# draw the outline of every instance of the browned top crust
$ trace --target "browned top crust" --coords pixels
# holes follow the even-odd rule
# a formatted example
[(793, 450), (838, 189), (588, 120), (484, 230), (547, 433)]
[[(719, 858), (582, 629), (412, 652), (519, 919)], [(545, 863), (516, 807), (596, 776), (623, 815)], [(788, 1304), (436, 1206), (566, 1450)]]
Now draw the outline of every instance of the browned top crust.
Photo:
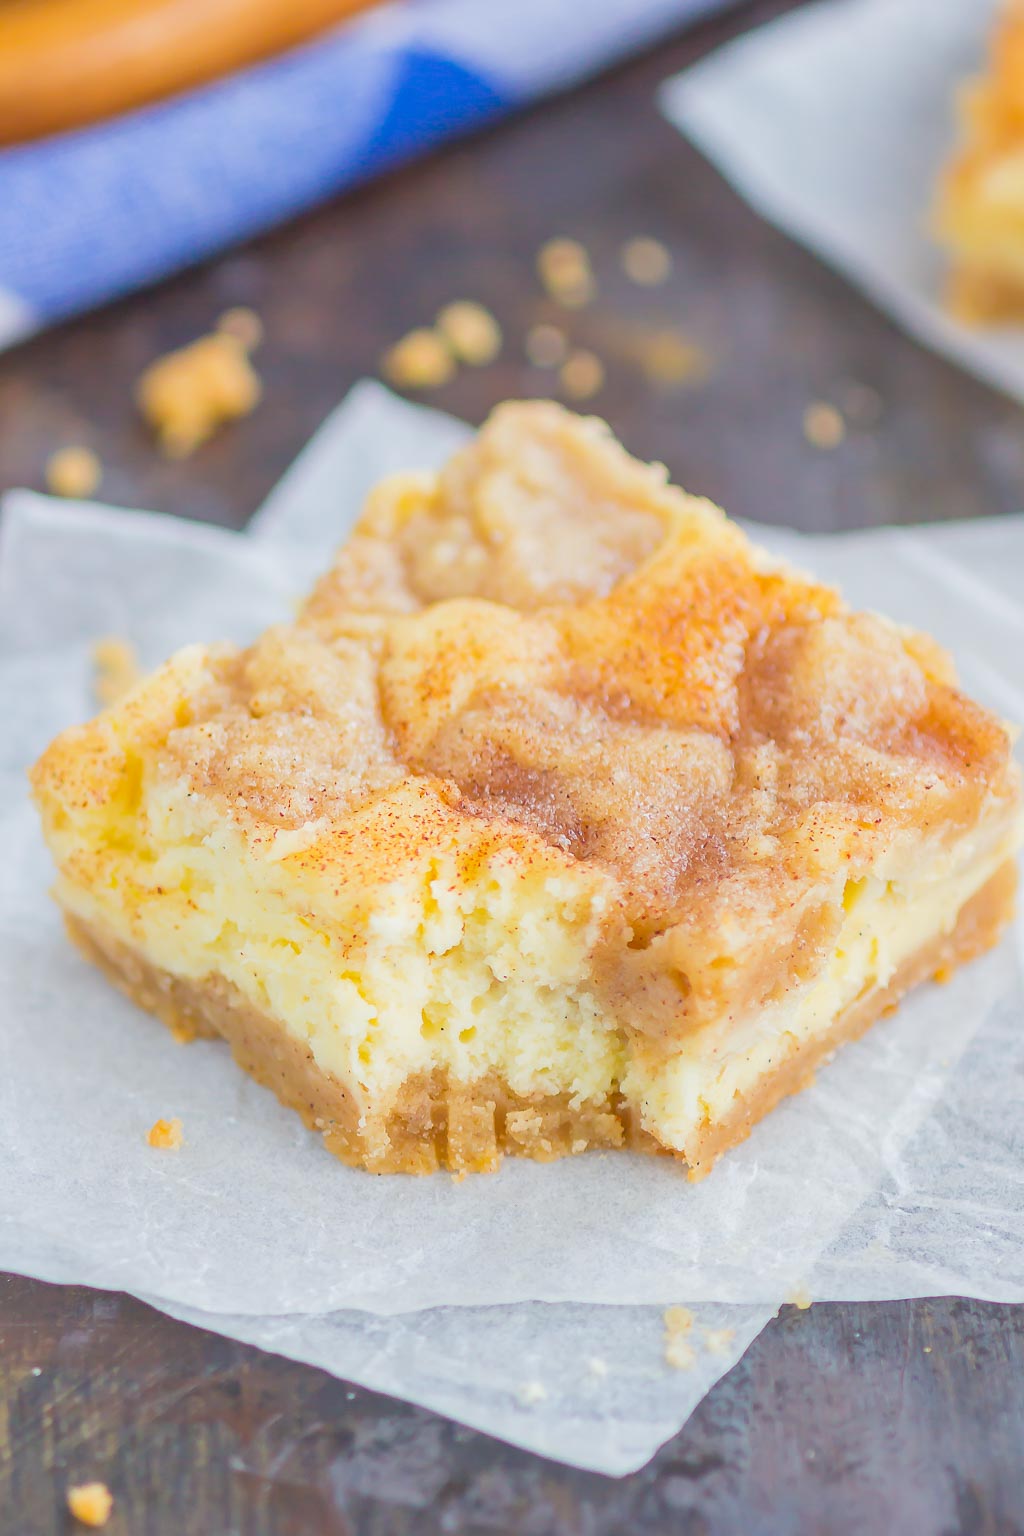
[[(663, 468), (634, 462), (600, 424), (541, 402), (505, 404), (439, 476), (398, 476), (375, 490), (356, 529), (291, 625), (270, 630), (248, 650), (208, 652), (187, 688), (152, 680), (118, 708), (107, 728), (146, 758), (146, 773), (177, 781), (244, 830), (320, 826), (318, 845), (382, 875), (464, 828), (529, 856), (539, 847), (566, 869), (599, 871), (615, 895), (632, 953), (648, 952), (710, 997), (726, 972), (760, 952), (765, 962), (812, 969), (842, 915), (816, 893), (841, 870), (856, 881), (889, 849), (960, 835), (996, 800), (1004, 811), (1018, 790), (1004, 724), (956, 691), (951, 664), (934, 643), (869, 614), (850, 613), (837, 593), (771, 560), (712, 506), (668, 485)], [(76, 791), (59, 742), (36, 768), (36, 788), (95, 794), (79, 765)]]

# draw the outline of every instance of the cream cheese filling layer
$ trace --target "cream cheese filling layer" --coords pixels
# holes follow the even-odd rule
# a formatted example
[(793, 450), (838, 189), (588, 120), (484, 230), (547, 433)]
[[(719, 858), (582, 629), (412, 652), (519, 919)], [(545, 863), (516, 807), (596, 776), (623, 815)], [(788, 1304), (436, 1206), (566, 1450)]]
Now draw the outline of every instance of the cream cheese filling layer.
[(518, 1095), (566, 1094), (575, 1102), (599, 1100), (620, 1089), (647, 1129), (666, 1147), (683, 1152), (702, 1126), (722, 1119), (791, 1053), (866, 992), (886, 985), (900, 965), (932, 939), (953, 929), (960, 909), (1015, 851), (1020, 829), (983, 824), (955, 847), (918, 854), (913, 877), (886, 869), (831, 894), (847, 913), (825, 969), (780, 1001), (742, 1018), (720, 1019), (688, 1037), (675, 1055), (657, 1060), (633, 1050), (625, 1020), (609, 1011), (593, 987), (593, 957), (610, 898), (598, 884), (494, 858), (470, 881), (459, 877), (455, 852), (438, 854), (429, 870), (375, 889), (372, 907), (333, 913), (333, 928), (317, 920), (317, 891), (298, 892), (227, 830), (181, 842), (172, 814), (163, 825), (152, 801), (148, 844), (113, 852), (105, 880), (75, 881), (74, 833), (64, 846), (58, 894), (65, 907), (85, 921), (97, 923), (162, 970), (191, 981), (218, 974), (311, 1051), (317, 1065), (378, 1106), (398, 1093), (408, 1078), (440, 1067), (461, 1083), (496, 1074)]
[(656, 1064), (633, 1058), (623, 1086), (628, 1100), (639, 1105), (643, 1125), (664, 1145), (682, 1153), (704, 1125), (720, 1122), (805, 1042), (825, 1032), (843, 1011), (869, 992), (886, 986), (903, 963), (930, 942), (953, 931), (961, 909), (1016, 852), (1022, 840), (1020, 826), (997, 837), (980, 830), (956, 851), (953, 869), (948, 850), (921, 861), (913, 879), (884, 879), (874, 874), (836, 891), (834, 899), (843, 901), (846, 913), (833, 951), (822, 972), (795, 992), (743, 1019), (715, 1022), (692, 1036), (677, 1054)]

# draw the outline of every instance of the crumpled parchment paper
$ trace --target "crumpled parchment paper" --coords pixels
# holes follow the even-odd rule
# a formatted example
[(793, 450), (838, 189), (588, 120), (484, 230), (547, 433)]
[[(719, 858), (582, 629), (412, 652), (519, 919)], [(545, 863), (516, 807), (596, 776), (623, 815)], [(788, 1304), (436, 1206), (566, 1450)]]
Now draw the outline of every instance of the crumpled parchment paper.
[[(820, 1074), (815, 1086), (777, 1111), (697, 1186), (666, 1161), (599, 1153), (546, 1166), (511, 1160), (490, 1178), (377, 1179), (344, 1167), (212, 1041), (184, 1047), (123, 999), (69, 947), (46, 891), (51, 869), (25, 789), (24, 768), (60, 727), (91, 714), (91, 643), (113, 632), (135, 641), (148, 664), (192, 639), (244, 641), (282, 616), (348, 527), (369, 484), (387, 470), (439, 462), (467, 429), (365, 384), (330, 418), (243, 536), (153, 516), (12, 493), (5, 500), (0, 547), (0, 966), (7, 1001), (0, 1029), (0, 1267), (52, 1280), (127, 1290), (176, 1315), (431, 1407), (554, 1458), (616, 1474), (641, 1465), (684, 1419), (789, 1295), (865, 1300), (955, 1292), (1002, 1300), (1024, 1300), (1024, 1011), (1020, 933), (944, 986), (924, 988)], [(956, 652), (968, 687), (1005, 713), (1024, 720), (1024, 619), (1012, 573), (1024, 567), (1024, 518), (818, 539), (761, 529), (765, 542), (844, 587), (853, 600), (930, 629)], [(671, 1371), (663, 1361), (661, 1307), (681, 1301), (695, 1310), (693, 1367)], [(144, 1139), (154, 1119), (182, 1118), (186, 1144), (178, 1154), (154, 1154)]]

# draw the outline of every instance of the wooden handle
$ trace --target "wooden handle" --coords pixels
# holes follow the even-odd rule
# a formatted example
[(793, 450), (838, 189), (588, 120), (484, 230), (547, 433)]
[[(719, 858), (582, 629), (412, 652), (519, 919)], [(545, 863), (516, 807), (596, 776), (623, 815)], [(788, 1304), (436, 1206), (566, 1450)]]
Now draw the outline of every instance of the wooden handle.
[(181, 91), (294, 45), (375, 2), (371, 0), (8, 0), (0, 5), (0, 143), (10, 143), (76, 127)]

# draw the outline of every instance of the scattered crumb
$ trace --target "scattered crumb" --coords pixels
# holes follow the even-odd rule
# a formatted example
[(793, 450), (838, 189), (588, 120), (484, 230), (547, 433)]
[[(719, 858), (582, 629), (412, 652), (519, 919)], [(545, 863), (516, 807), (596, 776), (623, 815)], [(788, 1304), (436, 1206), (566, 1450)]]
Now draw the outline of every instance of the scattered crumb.
[(502, 345), (502, 332), (496, 319), (484, 306), (472, 301), (455, 301), (441, 309), (436, 322), (437, 329), (456, 358), (461, 362), (471, 366), (484, 366), (496, 360)]
[(113, 1505), (113, 1498), (107, 1486), (99, 1481), (69, 1488), (67, 1494), (67, 1503), (72, 1516), (82, 1524), (96, 1528), (104, 1526), (108, 1521)]
[(811, 1307), (813, 1300), (806, 1288), (799, 1287), (786, 1297), (786, 1302), (799, 1310), (806, 1310)]
[(865, 427), (875, 425), (881, 417), (884, 403), (881, 396), (874, 388), (853, 381), (843, 389), (843, 405), (845, 413), (849, 420), (857, 426)]
[(672, 1369), (683, 1370), (690, 1369), (694, 1363), (695, 1356), (690, 1337), (693, 1329), (693, 1316), (689, 1309), (681, 1306), (674, 1306), (666, 1309), (663, 1315), (665, 1332), (664, 1341), (664, 1360)]
[(216, 329), (220, 332), (228, 334), (236, 338), (249, 353), (255, 350), (261, 343), (264, 333), (263, 323), (258, 315), (250, 307), (238, 306), (227, 310), (218, 319)]
[(192, 1024), (182, 1021), (173, 1021), (168, 1026), (173, 1039), (179, 1044), (190, 1044), (197, 1038), (198, 1032)]
[(649, 237), (634, 237), (625, 243), (621, 252), (621, 261), (623, 269), (632, 282), (642, 286), (656, 286), (666, 281), (671, 271), (672, 262), (670, 253), (664, 243)]
[(601, 1357), (594, 1356), (589, 1358), (587, 1362), (587, 1368), (589, 1373), (596, 1378), (606, 1378), (609, 1373), (609, 1368), (607, 1362)]
[(568, 345), (564, 332), (554, 325), (541, 323), (532, 327), (527, 334), (525, 340), (525, 352), (528, 360), (533, 366), (544, 368), (555, 367), (562, 363), (567, 355)]
[(705, 1330), (703, 1340), (705, 1347), (709, 1353), (721, 1355), (727, 1352), (735, 1337), (735, 1330), (727, 1327), (716, 1330)]
[(383, 374), (392, 384), (405, 389), (427, 389), (440, 387), (450, 379), (454, 371), (455, 362), (450, 349), (443, 337), (430, 328), (420, 327), (409, 332), (386, 353), (381, 364)]
[(90, 497), (95, 492), (102, 478), (102, 467), (98, 457), (90, 448), (74, 445), (59, 449), (50, 456), (45, 467), (45, 478), (48, 489), (55, 495), (75, 499)]
[(517, 1393), (518, 1400), (524, 1406), (532, 1406), (546, 1400), (548, 1396), (547, 1389), (540, 1380), (529, 1380), (520, 1386)]
[(237, 336), (224, 330), (202, 337), (187, 346), (159, 358), (143, 372), (135, 389), (139, 410), (156, 433), (162, 452), (171, 457), (186, 457), (211, 436), (220, 424), (249, 414), (260, 400), (261, 386), (244, 345)]
[(468, 1177), (468, 1173), (466, 1168), (460, 1168), (450, 1174), (450, 1179), (453, 1184), (461, 1184), (466, 1181)]
[(116, 702), (140, 680), (141, 674), (137, 653), (132, 643), (117, 637), (108, 637), (95, 643), (92, 654), (94, 673), (93, 689), (97, 703), (104, 707)]
[(579, 308), (590, 302), (596, 294), (596, 285), (591, 268), (589, 255), (585, 247), (575, 240), (561, 237), (547, 241), (537, 253), (537, 268), (542, 284), (549, 295), (564, 307)]
[(640, 365), (651, 381), (659, 385), (668, 386), (696, 382), (706, 377), (710, 370), (710, 359), (703, 349), (676, 330), (664, 329), (640, 340), (635, 349)]
[(824, 402), (814, 402), (805, 409), (803, 421), (804, 434), (808, 442), (818, 449), (826, 450), (833, 449), (841, 443), (845, 435), (845, 424), (839, 411), (833, 406)]
[(148, 1133), (147, 1138), (148, 1144), (152, 1147), (165, 1150), (179, 1150), (183, 1143), (182, 1122), (178, 1117), (168, 1120), (161, 1118), (156, 1121)]
[(34, 1377), (39, 1377), (42, 1373), (42, 1368), (38, 1367), (33, 1367), (30, 1374)]
[(928, 1354), (932, 1353), (932, 1346), (923, 1346), (923, 1353)]
[(599, 358), (593, 353), (584, 349), (577, 349), (569, 355), (559, 371), (561, 385), (566, 395), (575, 400), (584, 400), (596, 395), (604, 385), (605, 373), (604, 366)]

